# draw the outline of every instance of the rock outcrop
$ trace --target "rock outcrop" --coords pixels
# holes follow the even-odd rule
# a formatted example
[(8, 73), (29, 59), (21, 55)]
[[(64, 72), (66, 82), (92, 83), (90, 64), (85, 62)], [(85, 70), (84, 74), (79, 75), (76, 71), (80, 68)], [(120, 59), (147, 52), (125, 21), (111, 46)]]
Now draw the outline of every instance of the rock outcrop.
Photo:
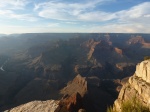
[(141, 37), (143, 36), (137, 36), (135, 37), (134, 35), (132, 36), (131, 37), (127, 42), (127, 44), (132, 45), (130, 44), (135, 44), (140, 43), (141, 44), (145, 43), (145, 40)]
[(145, 106), (150, 107), (150, 60), (146, 60), (140, 63), (136, 66), (136, 70), (133, 76), (131, 76), (126, 84), (124, 84), (121, 90), (117, 100), (116, 100), (114, 104), (114, 108), (119, 112), (121, 111), (121, 104), (126, 101), (131, 100), (134, 98), (136, 98), (136, 100), (140, 100), (138, 101), (142, 103), (141, 104)]
[(65, 110), (65, 112), (69, 111), (70, 112), (78, 111), (78, 109), (82, 108), (83, 102), (82, 103), (83, 98), (87, 91), (87, 82), (86, 78), (81, 76), (82, 75), (78, 75), (72, 80), (74, 81), (69, 82), (66, 87), (61, 90), (61, 94), (65, 95), (64, 96), (60, 101), (60, 105), (61, 107), (60, 112), (64, 112)]
[(102, 112), (106, 111), (107, 106), (113, 103), (113, 97), (107, 92), (103, 89), (104, 86), (102, 87), (101, 80), (99, 78), (95, 76), (91, 77), (82, 77), (81, 75), (77, 75), (73, 80), (68, 83), (66, 87), (61, 90), (61, 94), (65, 95), (64, 96), (60, 101), (60, 108), (61, 106), (60, 112), (77, 112), (81, 109), (86, 110), (86, 112)]
[(122, 56), (123, 54), (123, 53), (122, 49), (120, 49), (116, 47), (114, 49), (116, 53), (117, 53)]
[(87, 82), (86, 77), (82, 77), (82, 76), (78, 74), (74, 79), (72, 79), (74, 80), (67, 84), (67, 86), (63, 89), (61, 90), (61, 94), (67, 95), (71, 95), (70, 96), (74, 94), (78, 93), (82, 96), (84, 96), (84, 95), (87, 91)]
[(138, 36), (138, 34), (136, 37), (132, 36), (132, 38), (130, 38), (127, 42), (128, 45), (141, 44), (142, 46), (142, 48), (150, 48), (150, 43), (145, 41), (143, 37), (142, 36)]
[(9, 110), (4, 111), (6, 112), (58, 112), (60, 108), (59, 105), (59, 101), (52, 100), (48, 100), (46, 101), (33, 101), (19, 106)]

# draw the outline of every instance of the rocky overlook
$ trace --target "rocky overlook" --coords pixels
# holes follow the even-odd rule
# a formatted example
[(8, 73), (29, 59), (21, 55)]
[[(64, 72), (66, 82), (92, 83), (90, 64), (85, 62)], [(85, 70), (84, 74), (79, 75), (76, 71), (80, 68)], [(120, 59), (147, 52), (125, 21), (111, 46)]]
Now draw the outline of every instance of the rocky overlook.
[(19, 106), (9, 110), (4, 111), (7, 112), (58, 112), (59, 108), (60, 110), (59, 104), (58, 106), (59, 101), (52, 100), (48, 100), (46, 101), (33, 101)]
[(126, 101), (130, 100), (134, 98), (136, 98), (136, 100), (139, 100), (142, 104), (143, 105), (149, 107), (150, 105), (150, 94), (149, 96), (150, 90), (150, 60), (146, 60), (142, 62), (138, 64), (137, 63), (136, 70), (133, 76), (131, 76), (126, 84), (125, 83), (121, 90), (117, 100), (115, 101), (114, 108), (119, 112), (121, 111), (121, 104)]

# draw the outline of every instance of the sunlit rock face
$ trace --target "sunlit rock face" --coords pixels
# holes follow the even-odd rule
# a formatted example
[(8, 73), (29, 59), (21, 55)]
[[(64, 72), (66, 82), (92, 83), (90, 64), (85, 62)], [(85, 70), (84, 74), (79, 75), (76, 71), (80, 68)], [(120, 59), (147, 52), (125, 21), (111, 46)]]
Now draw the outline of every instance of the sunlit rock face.
[(59, 101), (52, 100), (49, 100), (45, 101), (34, 101), (21, 105), (10, 110), (4, 111), (7, 112), (58, 112), (59, 108), (60, 109), (59, 105)]
[(131, 100), (133, 98), (137, 98), (143, 105), (148, 106), (150, 105), (150, 93), (149, 95), (150, 91), (150, 60), (146, 60), (142, 62), (138, 64), (137, 63), (135, 74), (129, 78), (128, 82), (125, 84), (124, 85), (121, 90), (119, 94), (118, 99), (115, 101), (114, 106), (118, 112), (121, 112), (121, 105), (124, 101)]
[(144, 61), (141, 63), (137, 65), (135, 75), (136, 76), (141, 78), (145, 81), (149, 83), (150, 83), (150, 60), (145, 60), (147, 61)]

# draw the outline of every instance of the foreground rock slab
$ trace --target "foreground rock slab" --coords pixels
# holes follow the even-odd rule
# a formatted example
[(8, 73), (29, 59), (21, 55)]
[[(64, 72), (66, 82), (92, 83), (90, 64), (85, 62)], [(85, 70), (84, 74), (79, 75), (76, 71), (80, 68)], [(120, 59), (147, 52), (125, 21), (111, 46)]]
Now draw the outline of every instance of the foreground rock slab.
[(3, 111), (6, 112), (58, 112), (60, 108), (58, 104), (59, 104), (59, 101), (52, 100), (49, 100), (45, 101), (33, 101), (19, 106), (9, 110)]

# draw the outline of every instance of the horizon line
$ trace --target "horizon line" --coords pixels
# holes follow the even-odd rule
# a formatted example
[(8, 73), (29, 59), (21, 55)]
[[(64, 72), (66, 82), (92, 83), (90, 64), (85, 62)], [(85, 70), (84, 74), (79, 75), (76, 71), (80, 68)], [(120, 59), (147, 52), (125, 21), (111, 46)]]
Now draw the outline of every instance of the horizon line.
[(25, 33), (12, 33), (8, 34), (4, 33), (0, 33), (0, 35), (11, 35), (15, 34), (13, 35), (27, 34), (50, 34), (54, 33), (57, 34), (55, 33), (62, 34), (60, 33), (65, 34), (71, 34), (75, 33), (82, 34), (84, 33), (89, 34), (93, 34), (91, 33), (95, 34), (100, 33), (101, 34), (105, 33), (108, 34), (106, 33), (111, 34), (116, 34), (114, 33), (123, 34), (150, 34), (150, 33), (134, 32), (129, 33), (131, 32), (124, 32), (126, 33), (120, 32), (27, 32)]

